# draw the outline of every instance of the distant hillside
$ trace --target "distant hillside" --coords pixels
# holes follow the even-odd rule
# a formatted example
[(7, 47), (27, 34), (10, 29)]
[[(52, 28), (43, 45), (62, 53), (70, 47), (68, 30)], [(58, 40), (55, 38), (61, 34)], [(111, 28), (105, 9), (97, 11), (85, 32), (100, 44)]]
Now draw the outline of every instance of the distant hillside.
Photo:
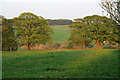
[(53, 42), (56, 43), (67, 43), (68, 40), (70, 36), (70, 30), (68, 26), (69, 25), (58, 25), (54, 26), (50, 26), (52, 29), (54, 33), (52, 37), (53, 37)]
[(56, 20), (49, 19), (45, 19), (47, 20), (49, 25), (70, 25), (72, 22), (72, 20), (66, 19), (54, 19)]

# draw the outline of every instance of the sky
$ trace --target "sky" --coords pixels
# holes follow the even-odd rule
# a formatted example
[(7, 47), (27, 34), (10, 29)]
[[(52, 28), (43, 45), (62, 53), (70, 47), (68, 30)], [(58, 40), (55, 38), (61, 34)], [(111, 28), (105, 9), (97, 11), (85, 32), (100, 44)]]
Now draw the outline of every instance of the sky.
[(71, 19), (82, 18), (86, 16), (95, 15), (95, 14), (98, 15), (104, 15), (102, 14), (102, 10), (100, 6), (100, 4), (99, 6), (101, 0), (0, 0), (0, 15), (2, 15), (6, 18), (10, 19), (16, 17), (18, 17), (21, 13), (26, 12), (30, 12), (37, 15), (37, 16), (41, 16), (45, 18), (46, 19)]

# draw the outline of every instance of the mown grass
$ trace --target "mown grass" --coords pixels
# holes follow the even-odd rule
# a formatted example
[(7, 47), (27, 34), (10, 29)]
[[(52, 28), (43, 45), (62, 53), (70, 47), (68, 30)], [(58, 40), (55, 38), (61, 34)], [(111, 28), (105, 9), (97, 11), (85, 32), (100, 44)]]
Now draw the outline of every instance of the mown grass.
[(53, 39), (54, 42), (59, 41), (68, 41), (68, 40), (70, 36), (70, 31), (68, 25), (60, 25), (62, 26), (57, 25), (55, 26), (50, 26), (53, 30), (54, 34), (53, 37), (52, 35)]
[(3, 78), (117, 78), (118, 76), (118, 50), (75, 50), (71, 51), (30, 51), (12, 52), (4, 52), (2, 53), (3, 58), (2, 61), (3, 61), (2, 65), (3, 69), (3, 73), (2, 74)]

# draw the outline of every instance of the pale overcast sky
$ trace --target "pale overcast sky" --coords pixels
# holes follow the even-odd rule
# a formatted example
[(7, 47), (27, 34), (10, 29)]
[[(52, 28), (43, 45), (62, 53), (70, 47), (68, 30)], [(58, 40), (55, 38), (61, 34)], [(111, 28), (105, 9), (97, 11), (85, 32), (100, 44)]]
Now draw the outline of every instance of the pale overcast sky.
[(101, 0), (1, 0), (0, 3), (0, 15), (2, 15), (6, 18), (10, 18), (9, 19), (14, 17), (18, 17), (21, 13), (26, 12), (31, 12), (39, 16), (43, 16), (46, 19), (69, 19), (82, 18), (86, 16), (97, 14), (98, 15), (102, 15), (102, 10), (100, 6), (99, 5), (99, 4)]

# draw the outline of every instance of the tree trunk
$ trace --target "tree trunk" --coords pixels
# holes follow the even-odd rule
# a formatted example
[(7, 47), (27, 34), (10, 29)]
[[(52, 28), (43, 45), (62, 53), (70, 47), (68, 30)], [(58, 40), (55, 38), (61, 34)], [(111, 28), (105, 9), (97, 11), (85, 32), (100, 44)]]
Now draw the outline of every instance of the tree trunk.
[(97, 39), (96, 41), (97, 45), (97, 49), (101, 48), (100, 47), (100, 43)]
[[(30, 49), (30, 43), (28, 38), (27, 40), (27, 51), (31, 50)], [(26, 28), (26, 32), (29, 31), (27, 26)], [(30, 37), (27, 33), (25, 34), (29, 37)]]
[(27, 47), (27, 51), (31, 50), (30, 49), (30, 44), (28, 42)]
[(10, 51), (12, 51), (12, 47), (10, 47)]
[(85, 49), (85, 40), (83, 43), (83, 49)]

